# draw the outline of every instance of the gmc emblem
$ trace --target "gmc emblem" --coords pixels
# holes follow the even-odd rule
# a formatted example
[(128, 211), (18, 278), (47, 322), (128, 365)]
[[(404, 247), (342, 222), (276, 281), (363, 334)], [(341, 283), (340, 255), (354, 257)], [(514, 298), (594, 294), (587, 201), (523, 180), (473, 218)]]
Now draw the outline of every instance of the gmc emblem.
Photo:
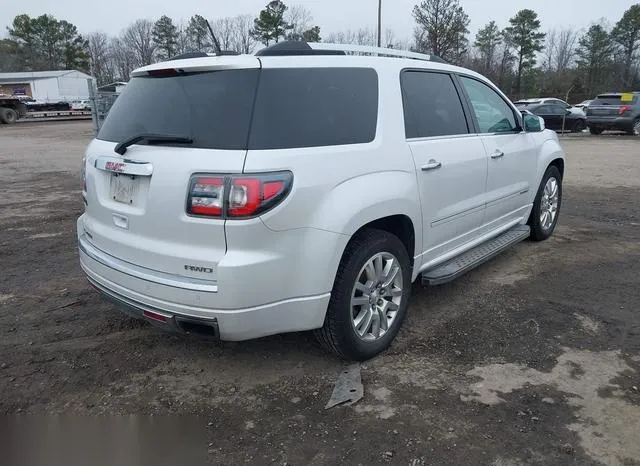
[(212, 274), (213, 272), (213, 268), (207, 267), (203, 267), (188, 265), (184, 265), (185, 270), (193, 272), (206, 273)]

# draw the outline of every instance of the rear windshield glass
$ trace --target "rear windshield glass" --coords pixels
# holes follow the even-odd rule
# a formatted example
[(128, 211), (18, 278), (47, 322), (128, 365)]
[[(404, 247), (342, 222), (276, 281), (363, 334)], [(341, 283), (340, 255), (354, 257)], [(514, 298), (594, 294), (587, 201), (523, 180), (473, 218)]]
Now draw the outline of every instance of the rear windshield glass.
[(252, 109), (259, 70), (229, 70), (224, 71), (197, 73), (168, 77), (133, 77), (112, 107), (98, 135), (99, 139), (115, 142), (120, 142), (141, 133), (150, 133), (168, 136), (186, 137), (193, 140), (191, 147), (221, 149), (246, 149)]
[(341, 145), (371, 142), (375, 138), (378, 112), (378, 75), (373, 69), (363, 68), (297, 68), (295, 69), (264, 69), (261, 75), (249, 145), (249, 149), (275, 149)]
[(634, 95), (632, 100), (626, 100), (622, 103), (622, 96), (599, 96), (589, 104), (591, 106), (613, 105), (617, 106), (625, 104), (628, 105), (636, 103), (638, 100), (638, 95)]

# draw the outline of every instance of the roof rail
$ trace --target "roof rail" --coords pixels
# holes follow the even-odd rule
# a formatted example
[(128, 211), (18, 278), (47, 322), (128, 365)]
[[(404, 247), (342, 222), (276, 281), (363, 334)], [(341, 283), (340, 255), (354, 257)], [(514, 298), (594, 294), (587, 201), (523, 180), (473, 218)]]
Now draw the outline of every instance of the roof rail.
[(388, 48), (350, 44), (318, 43), (309, 43), (308, 45), (314, 50), (338, 51), (364, 54), (381, 56), (405, 58), (444, 63), (446, 62), (440, 58), (434, 55), (425, 54)]

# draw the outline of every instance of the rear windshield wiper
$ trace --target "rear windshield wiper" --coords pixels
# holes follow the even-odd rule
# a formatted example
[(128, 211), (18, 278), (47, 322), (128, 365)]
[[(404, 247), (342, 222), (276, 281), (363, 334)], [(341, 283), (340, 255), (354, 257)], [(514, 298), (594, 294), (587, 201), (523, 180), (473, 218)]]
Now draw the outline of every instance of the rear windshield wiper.
[(192, 138), (184, 137), (146, 133), (142, 133), (127, 139), (119, 143), (115, 146), (114, 151), (120, 155), (124, 155), (128, 147), (139, 142), (144, 141), (150, 144), (166, 142), (167, 143), (174, 143), (189, 144), (193, 143)]

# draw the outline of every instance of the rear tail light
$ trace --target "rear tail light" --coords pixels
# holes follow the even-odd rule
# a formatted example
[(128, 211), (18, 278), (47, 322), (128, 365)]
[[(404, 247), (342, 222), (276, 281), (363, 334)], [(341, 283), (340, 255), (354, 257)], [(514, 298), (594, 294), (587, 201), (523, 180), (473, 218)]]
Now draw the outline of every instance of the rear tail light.
[(196, 215), (213, 216), (218, 217), (222, 216), (224, 200), (224, 189), (225, 179), (222, 177), (202, 177), (198, 176), (191, 179), (189, 200), (189, 213)]
[(631, 110), (631, 107), (627, 105), (623, 105), (619, 107), (619, 109), (618, 113), (622, 115), (623, 114), (628, 111)]
[(189, 195), (187, 205), (187, 213), (198, 216), (226, 218), (244, 218), (257, 216), (273, 208), (286, 198), (291, 188), (293, 177), (292, 172), (278, 172), (274, 173), (243, 175), (195, 175), (191, 177)]

